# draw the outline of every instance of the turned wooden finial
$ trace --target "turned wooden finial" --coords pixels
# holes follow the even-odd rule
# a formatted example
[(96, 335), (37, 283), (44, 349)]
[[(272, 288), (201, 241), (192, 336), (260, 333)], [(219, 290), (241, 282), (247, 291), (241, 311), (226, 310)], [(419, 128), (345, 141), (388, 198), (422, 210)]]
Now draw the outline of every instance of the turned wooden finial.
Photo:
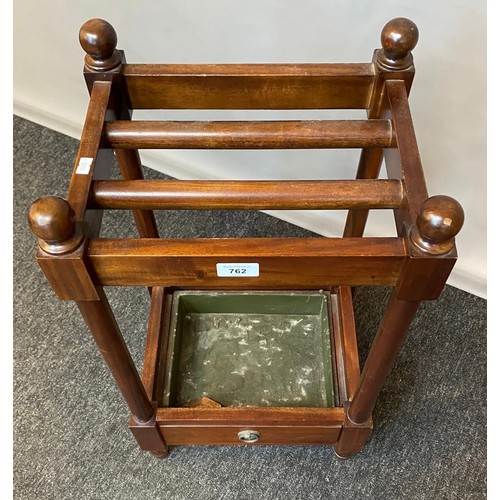
[(86, 53), (85, 60), (85, 64), (86, 68), (92, 71), (101, 72), (112, 70), (120, 65), (122, 61), (122, 57), (119, 51), (116, 50), (117, 42), (117, 35), (112, 25), (106, 21), (101, 19), (92, 19), (83, 24), (80, 30), (79, 37), (81, 46)]
[(399, 71), (409, 69), (413, 63), (413, 57), (411, 53), (418, 41), (419, 34), (417, 26), (409, 19), (400, 17), (390, 20), (384, 27), (381, 34), (381, 39), (382, 49), (377, 52), (377, 62), (382, 69)]
[(445, 254), (453, 248), (456, 236), (462, 227), (464, 222), (464, 212), (460, 204), (454, 199), (448, 196), (440, 195), (428, 198), (422, 205), (415, 224), (410, 233), (411, 240), (419, 249), (428, 253), (437, 254)]
[(73, 210), (66, 200), (62, 198), (53, 196), (38, 198), (31, 206), (28, 213), (28, 222), (33, 233), (37, 236), (39, 245), (42, 249), (48, 253), (55, 254), (62, 254), (70, 252), (78, 247), (82, 239), (82, 233), (75, 221), (75, 215)]

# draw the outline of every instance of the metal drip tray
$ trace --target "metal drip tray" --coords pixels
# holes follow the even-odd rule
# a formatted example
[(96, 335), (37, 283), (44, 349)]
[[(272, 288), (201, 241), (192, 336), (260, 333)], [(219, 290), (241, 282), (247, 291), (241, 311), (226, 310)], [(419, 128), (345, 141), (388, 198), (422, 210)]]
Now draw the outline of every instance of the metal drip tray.
[(223, 406), (239, 407), (246, 406), (273, 407), (332, 407), (336, 401), (332, 352), (329, 306), (330, 294), (321, 292), (232, 292), (180, 291), (174, 293), (167, 354), (167, 373), (162, 405), (178, 407), (192, 405), (209, 398)]

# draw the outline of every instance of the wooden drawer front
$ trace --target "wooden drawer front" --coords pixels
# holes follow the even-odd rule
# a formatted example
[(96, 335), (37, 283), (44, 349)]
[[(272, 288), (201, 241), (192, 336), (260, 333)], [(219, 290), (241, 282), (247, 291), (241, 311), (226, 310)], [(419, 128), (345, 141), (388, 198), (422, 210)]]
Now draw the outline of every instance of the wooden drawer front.
[(344, 408), (234, 408), (226, 407), (224, 408), (158, 408), (157, 415), (157, 422), (166, 443), (171, 445), (204, 444), (213, 445), (251, 444), (241, 442), (238, 436), (239, 432), (249, 430), (257, 431), (260, 435), (259, 440), (252, 444), (272, 445), (277, 444), (294, 445), (309, 445), (334, 444), (337, 440), (344, 421)]
[[(245, 426), (184, 426), (180, 425), (170, 426), (164, 426), (160, 425), (160, 429), (165, 441), (169, 445), (246, 445), (250, 444), (263, 445), (308, 445), (335, 444), (340, 433), (341, 427), (312, 427), (290, 426)], [(252, 443), (244, 443), (239, 440), (238, 433), (247, 430), (253, 430), (259, 432), (260, 436), (259, 441)]]

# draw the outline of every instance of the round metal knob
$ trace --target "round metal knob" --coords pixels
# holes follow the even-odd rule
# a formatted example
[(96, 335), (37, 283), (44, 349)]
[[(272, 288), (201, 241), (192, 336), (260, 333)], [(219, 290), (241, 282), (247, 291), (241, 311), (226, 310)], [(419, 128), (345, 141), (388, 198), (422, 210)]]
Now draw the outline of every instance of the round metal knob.
[(254, 443), (258, 441), (259, 441), (261, 436), (259, 432), (255, 430), (246, 430), (238, 432), (238, 438), (241, 442), (246, 443)]

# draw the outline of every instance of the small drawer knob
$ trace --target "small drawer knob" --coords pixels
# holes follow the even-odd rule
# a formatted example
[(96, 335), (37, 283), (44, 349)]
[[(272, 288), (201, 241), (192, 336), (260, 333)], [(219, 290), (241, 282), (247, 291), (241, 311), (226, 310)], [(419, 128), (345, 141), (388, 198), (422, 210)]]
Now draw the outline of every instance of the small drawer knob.
[(238, 432), (238, 437), (241, 442), (246, 443), (254, 443), (258, 441), (259, 441), (260, 437), (261, 437), (259, 432), (254, 430), (246, 430)]

